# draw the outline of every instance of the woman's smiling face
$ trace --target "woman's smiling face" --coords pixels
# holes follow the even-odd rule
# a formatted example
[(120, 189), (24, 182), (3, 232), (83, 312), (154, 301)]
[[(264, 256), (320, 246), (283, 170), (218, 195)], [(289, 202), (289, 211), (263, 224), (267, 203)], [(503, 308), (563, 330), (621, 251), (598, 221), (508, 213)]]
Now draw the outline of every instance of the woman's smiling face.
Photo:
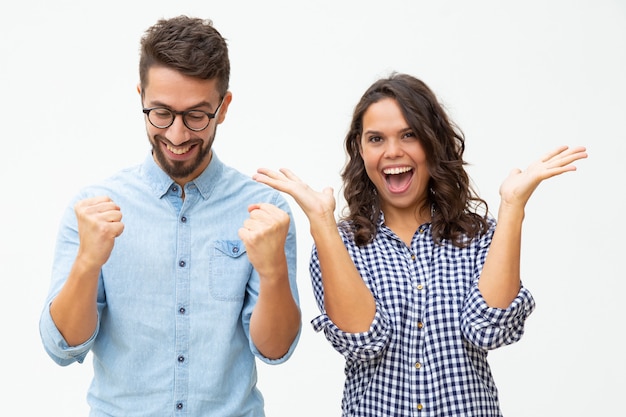
[(430, 176), (424, 150), (419, 140), (406, 121), (399, 105), (394, 98), (385, 98), (375, 103), (371, 104), (363, 115), (363, 131), (360, 142), (361, 154), (367, 174), (377, 189), (383, 211), (393, 210), (420, 209), (427, 199)]

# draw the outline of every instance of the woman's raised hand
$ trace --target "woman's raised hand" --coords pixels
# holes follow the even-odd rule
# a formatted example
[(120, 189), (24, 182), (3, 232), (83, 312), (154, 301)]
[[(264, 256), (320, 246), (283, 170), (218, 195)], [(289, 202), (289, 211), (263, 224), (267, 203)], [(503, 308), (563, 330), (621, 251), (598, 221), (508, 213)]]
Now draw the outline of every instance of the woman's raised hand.
[(569, 171), (576, 171), (576, 166), (572, 164), (578, 160), (586, 158), (587, 156), (586, 148), (581, 146), (572, 148), (565, 146), (560, 146), (547, 153), (540, 158), (529, 165), (525, 170), (515, 169), (511, 171), (509, 175), (500, 186), (500, 190), (501, 204), (514, 207), (523, 208), (536, 188), (542, 181)]
[(260, 168), (252, 178), (258, 182), (263, 183), (275, 189), (290, 195), (302, 209), (312, 225), (320, 221), (328, 221), (332, 218), (334, 225), (334, 211), (336, 206), (336, 202), (333, 194), (334, 190), (330, 187), (325, 188), (320, 192), (314, 190), (301, 180), (291, 171), (285, 168), (281, 168), (278, 172), (264, 168)]

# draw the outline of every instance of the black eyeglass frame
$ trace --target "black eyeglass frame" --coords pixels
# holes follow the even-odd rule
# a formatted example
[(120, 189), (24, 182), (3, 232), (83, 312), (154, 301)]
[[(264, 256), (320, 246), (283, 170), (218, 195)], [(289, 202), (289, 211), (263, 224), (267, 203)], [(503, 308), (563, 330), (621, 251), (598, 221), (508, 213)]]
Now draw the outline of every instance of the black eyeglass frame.
[[(146, 116), (151, 125), (157, 128), (161, 129), (165, 129), (170, 127), (174, 122), (177, 115), (179, 115), (182, 117), (183, 123), (187, 128), (193, 131), (197, 132), (205, 130), (210, 124), (212, 119), (214, 119), (219, 111), (224, 101), (224, 97), (221, 97), (220, 103), (217, 107), (215, 112), (212, 113), (201, 110), (194, 109), (183, 111), (177, 111), (164, 107), (160, 106), (148, 108), (143, 108), (142, 111)], [(150, 118), (149, 113), (154, 110), (166, 110), (172, 114), (171, 120), (169, 124), (163, 126), (159, 126), (154, 123)], [(199, 112), (205, 114), (208, 118), (207, 124), (202, 128), (193, 128), (188, 125), (186, 115), (193, 112)]]

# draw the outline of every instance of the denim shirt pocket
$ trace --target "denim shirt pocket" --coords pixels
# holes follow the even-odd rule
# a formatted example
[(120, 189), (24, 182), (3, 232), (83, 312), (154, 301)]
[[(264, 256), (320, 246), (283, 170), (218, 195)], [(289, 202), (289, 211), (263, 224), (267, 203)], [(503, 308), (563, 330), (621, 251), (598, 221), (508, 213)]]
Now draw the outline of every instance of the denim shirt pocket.
[(252, 266), (245, 255), (246, 251), (242, 241), (238, 240), (222, 240), (213, 242), (210, 249), (209, 270), (209, 290), (212, 297), (217, 300), (224, 301), (243, 301), (245, 297), (247, 285), (253, 270)]

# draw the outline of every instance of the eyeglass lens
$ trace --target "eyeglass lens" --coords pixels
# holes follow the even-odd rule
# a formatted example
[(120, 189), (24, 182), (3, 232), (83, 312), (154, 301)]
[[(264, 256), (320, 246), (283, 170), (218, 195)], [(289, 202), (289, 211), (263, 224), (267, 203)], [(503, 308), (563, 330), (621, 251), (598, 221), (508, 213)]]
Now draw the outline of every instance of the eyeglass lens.
[[(189, 128), (195, 130), (201, 130), (207, 127), (210, 121), (209, 116), (203, 112), (192, 110), (182, 114), (184, 123)], [(163, 128), (168, 127), (173, 123), (175, 116), (173, 112), (168, 109), (162, 108), (152, 110), (148, 113), (149, 121), (157, 127)]]

